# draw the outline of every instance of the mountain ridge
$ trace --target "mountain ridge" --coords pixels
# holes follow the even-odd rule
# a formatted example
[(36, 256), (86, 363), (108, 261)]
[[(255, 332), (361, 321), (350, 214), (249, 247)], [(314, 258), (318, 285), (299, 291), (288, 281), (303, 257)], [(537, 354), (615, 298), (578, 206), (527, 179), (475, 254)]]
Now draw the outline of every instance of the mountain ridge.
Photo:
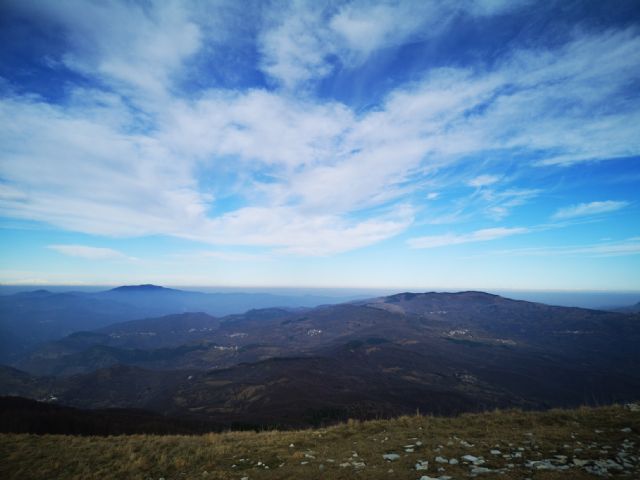
[(640, 323), (636, 315), (549, 305), (506, 298), (481, 291), (449, 293), (411, 292), (301, 310), (266, 308), (217, 318), (203, 313), (184, 313), (117, 323), (89, 332), (79, 332), (46, 346), (17, 366), (31, 373), (9, 371), (0, 394), (18, 394), (41, 398), (53, 394), (57, 402), (83, 408), (132, 407), (149, 409), (167, 415), (200, 418), (207, 422), (260, 425), (303, 426), (314, 422), (396, 415), (413, 411), (448, 413), (506, 407), (539, 408), (632, 400), (640, 396)]

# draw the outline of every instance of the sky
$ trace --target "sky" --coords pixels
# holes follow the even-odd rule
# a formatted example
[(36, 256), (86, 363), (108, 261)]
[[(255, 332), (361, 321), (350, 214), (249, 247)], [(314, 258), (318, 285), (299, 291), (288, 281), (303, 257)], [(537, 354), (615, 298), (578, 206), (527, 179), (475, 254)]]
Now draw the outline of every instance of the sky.
[(640, 290), (640, 5), (636, 0), (592, 1), (461, 0), (457, 1), (179, 1), (1, 0), (0, 5), (0, 284), (114, 285), (144, 283), (209, 286), (589, 290)]

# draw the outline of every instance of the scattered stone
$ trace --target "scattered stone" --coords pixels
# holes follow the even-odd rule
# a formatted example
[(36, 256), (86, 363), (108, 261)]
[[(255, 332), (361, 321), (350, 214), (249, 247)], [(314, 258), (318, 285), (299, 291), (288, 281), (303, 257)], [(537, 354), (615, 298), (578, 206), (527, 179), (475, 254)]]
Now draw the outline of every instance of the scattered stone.
[(450, 458), (452, 459), (449, 459), (449, 464), (452, 465), (456, 465), (460, 462), (456, 459), (454, 458)]
[(484, 467), (473, 467), (471, 470), (471, 474), (474, 475), (476, 475), (486, 473), (490, 473), (492, 470), (488, 468)]
[(479, 460), (479, 458), (472, 455), (463, 455), (465, 456), (461, 457), (464, 461), (473, 463)]
[(490, 449), (490, 453), (493, 455), (501, 455), (501, 451), (496, 449), (492, 449), (491, 451)]
[(435, 462), (440, 463), (448, 463), (448, 459), (445, 458), (441, 456), (437, 456), (435, 459)]
[(549, 460), (535, 460), (531, 461), (527, 461), (525, 465), (526, 467), (538, 470), (555, 470), (557, 467)]
[(632, 431), (632, 429), (628, 427), (624, 427), (626, 428), (622, 428), (620, 431), (624, 433), (631, 433)]
[(640, 412), (640, 403), (628, 403), (624, 405), (625, 408), (633, 412)]
[(415, 466), (415, 468), (417, 471), (424, 470), (428, 470), (428, 466), (429, 462), (425, 460), (426, 461), (418, 461)]
[(394, 461), (399, 459), (400, 457), (401, 456), (395, 453), (386, 453), (388, 454), (383, 454), (383, 459), (384, 459), (388, 461)]

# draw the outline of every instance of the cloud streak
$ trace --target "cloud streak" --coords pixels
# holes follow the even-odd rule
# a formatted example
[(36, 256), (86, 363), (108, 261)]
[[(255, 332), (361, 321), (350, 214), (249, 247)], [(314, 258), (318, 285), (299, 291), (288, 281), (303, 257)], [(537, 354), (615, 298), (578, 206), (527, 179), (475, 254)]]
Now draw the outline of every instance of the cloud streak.
[(558, 220), (563, 220), (596, 215), (613, 212), (624, 208), (628, 206), (630, 202), (624, 201), (615, 201), (610, 200), (606, 201), (597, 201), (586, 203), (582, 203), (558, 209), (553, 215), (551, 219)]
[(627, 239), (611, 242), (602, 242), (584, 245), (558, 246), (548, 246), (495, 251), (491, 253), (492, 255), (503, 256), (531, 256), (548, 257), (553, 256), (606, 257), (629, 256), (640, 255), (640, 237), (633, 237)]
[(131, 258), (119, 251), (110, 248), (94, 247), (70, 244), (66, 245), (59, 244), (57, 245), (49, 245), (47, 248), (58, 252), (66, 256), (77, 257), (89, 260), (126, 260)]
[(409, 239), (407, 243), (411, 248), (418, 249), (424, 249), (442, 247), (470, 243), (490, 241), (530, 232), (529, 228), (519, 227), (497, 227), (495, 228), (481, 229), (465, 234), (449, 234), (429, 236), (417, 237)]

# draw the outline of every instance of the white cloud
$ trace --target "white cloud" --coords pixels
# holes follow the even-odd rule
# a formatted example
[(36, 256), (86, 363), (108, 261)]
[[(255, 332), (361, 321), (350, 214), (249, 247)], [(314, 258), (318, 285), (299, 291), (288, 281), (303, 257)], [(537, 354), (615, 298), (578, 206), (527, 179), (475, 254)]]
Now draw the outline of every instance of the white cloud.
[(467, 183), (467, 185), (478, 188), (488, 186), (496, 183), (500, 180), (499, 176), (492, 175), (488, 175), (484, 174), (486, 175), (481, 175), (471, 179)]
[(533, 3), (533, 0), (469, 0), (463, 3), (473, 14), (478, 16), (489, 15), (494, 15), (509, 12), (526, 5)]
[(51, 249), (68, 256), (77, 257), (92, 260), (114, 260), (131, 259), (123, 253), (113, 249), (76, 245), (70, 244), (72, 245), (49, 245), (47, 248)]
[(190, 253), (183, 253), (171, 255), (171, 257), (181, 261), (200, 262), (208, 259), (219, 260), (227, 262), (259, 262), (272, 260), (273, 258), (272, 254), (254, 253), (250, 253), (237, 251), (223, 250), (206, 250), (204, 251), (198, 251)]
[(434, 29), (436, 25), (441, 29), (446, 25), (446, 18), (452, 15), (451, 9), (445, 5), (429, 2), (412, 3), (408, 2), (393, 3), (384, 1), (374, 2), (357, 1), (343, 5), (335, 15), (329, 20), (330, 32), (340, 38), (342, 48), (347, 51), (342, 55), (360, 61), (381, 47), (396, 46), (418, 32), (426, 23)]
[(400, 207), (387, 214), (370, 217), (364, 220), (347, 220), (337, 215), (318, 213), (310, 216), (290, 207), (273, 208), (251, 207), (235, 211), (213, 220), (208, 224), (209, 234), (202, 239), (208, 239), (218, 243), (271, 246), (276, 248), (278, 252), (300, 255), (325, 255), (342, 252), (373, 244), (403, 232), (413, 221), (413, 210), (408, 207)]
[(186, 3), (175, 0), (148, 3), (115, 1), (107, 2), (89, 2), (81, 0), (68, 0), (57, 2), (42, 2), (35, 0), (22, 0), (12, 2), (13, 9), (30, 19), (44, 18), (63, 31), (70, 48), (60, 60), (71, 69), (122, 85), (132, 86), (139, 89), (137, 95), (164, 94), (172, 76), (185, 59), (197, 51), (202, 40), (198, 26), (190, 19)]
[(629, 202), (623, 201), (596, 201), (588, 203), (582, 203), (562, 208), (557, 211), (553, 214), (552, 218), (556, 220), (561, 220), (607, 213), (619, 210), (629, 205)]
[(333, 71), (336, 63), (347, 68), (359, 67), (372, 53), (382, 49), (396, 47), (406, 42), (418, 41), (434, 37), (451, 27), (450, 22), (458, 16), (463, 15), (482, 17), (497, 15), (520, 7), (525, 1), (508, 1), (497, 0), (446, 2), (436, 0), (426, 1), (357, 0), (345, 2), (338, 6), (321, 2), (307, 2), (300, 0), (270, 14), (260, 35), (259, 47), (263, 56), (262, 70), (287, 88), (292, 88), (311, 80), (318, 80)]
[(514, 235), (528, 233), (530, 229), (519, 227), (505, 228), (507, 227), (497, 227), (495, 228), (482, 229), (466, 234), (449, 234), (411, 238), (406, 242), (410, 247), (419, 249), (430, 248), (462, 244), (466, 243), (479, 242), (494, 240)]
[(605, 242), (583, 245), (557, 246), (550, 246), (504, 250), (492, 252), (493, 255), (504, 256), (508, 255), (513, 256), (539, 256), (543, 257), (556, 256), (579, 256), (602, 257), (640, 255), (640, 237), (633, 237), (624, 240), (612, 242)]

